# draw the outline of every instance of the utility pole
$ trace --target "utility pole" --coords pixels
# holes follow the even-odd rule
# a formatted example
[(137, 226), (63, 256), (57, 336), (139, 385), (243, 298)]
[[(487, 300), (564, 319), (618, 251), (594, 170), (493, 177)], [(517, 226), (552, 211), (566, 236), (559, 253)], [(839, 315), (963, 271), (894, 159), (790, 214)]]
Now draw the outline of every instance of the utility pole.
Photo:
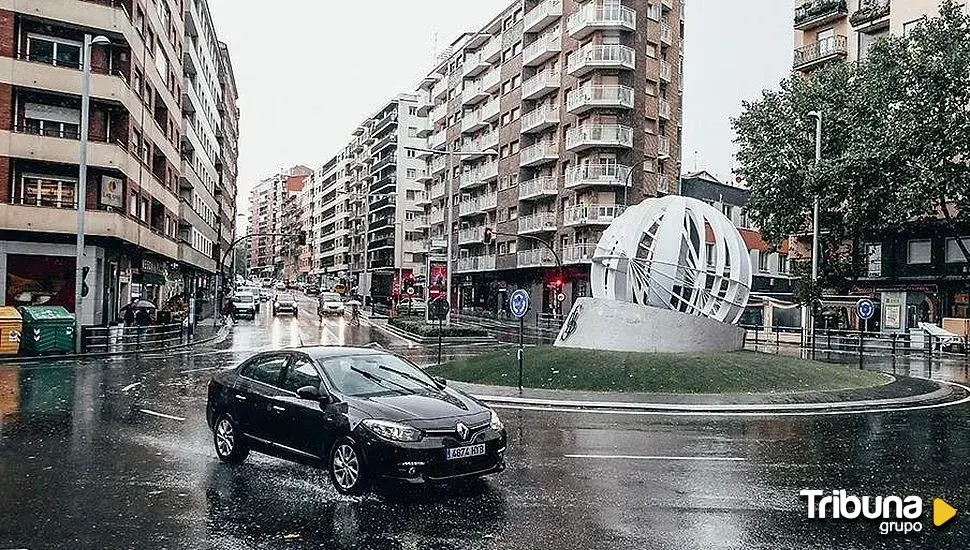
[[(820, 246), (819, 243), (819, 221), (820, 199), (816, 192), (813, 203), (813, 228), (812, 251), (812, 270), (811, 274), (813, 290), (818, 283), (818, 273)], [(822, 123), (822, 115), (821, 111), (813, 111), (808, 114), (816, 119), (815, 158), (815, 165), (817, 171), (821, 163)], [(808, 312), (808, 324), (811, 344), (813, 348), (812, 352), (814, 357), (815, 328), (814, 309), (814, 300)]]

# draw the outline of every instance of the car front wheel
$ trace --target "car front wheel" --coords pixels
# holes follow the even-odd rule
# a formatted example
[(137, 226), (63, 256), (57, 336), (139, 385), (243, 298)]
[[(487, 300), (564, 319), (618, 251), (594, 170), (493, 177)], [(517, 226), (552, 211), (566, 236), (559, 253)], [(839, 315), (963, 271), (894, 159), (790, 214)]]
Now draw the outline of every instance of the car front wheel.
[(357, 444), (351, 438), (343, 438), (334, 445), (330, 453), (329, 470), (333, 485), (338, 492), (345, 495), (359, 495), (367, 488), (367, 480), (363, 456)]
[(249, 453), (249, 448), (240, 440), (238, 431), (230, 416), (223, 415), (217, 419), (213, 432), (214, 436), (214, 442), (217, 455), (220, 460), (227, 463), (236, 464), (243, 462), (247, 457)]

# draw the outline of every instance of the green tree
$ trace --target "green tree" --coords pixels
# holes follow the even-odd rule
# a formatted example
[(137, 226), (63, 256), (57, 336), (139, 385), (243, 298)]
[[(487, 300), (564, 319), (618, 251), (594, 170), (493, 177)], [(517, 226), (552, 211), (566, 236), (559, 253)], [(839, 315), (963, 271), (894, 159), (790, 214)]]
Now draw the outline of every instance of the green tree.
[[(948, 234), (957, 237), (959, 225), (970, 219), (970, 57), (970, 17), (951, 0), (943, 0), (938, 17), (926, 19), (906, 36), (879, 39), (860, 63), (832, 63), (805, 75), (794, 75), (782, 82), (778, 90), (765, 91), (761, 100), (744, 103), (741, 115), (732, 121), (737, 136), (739, 172), (751, 185), (749, 211), (768, 241), (775, 242), (811, 230), (811, 204), (817, 195), (821, 204), (820, 284), (827, 287), (844, 287), (859, 271), (859, 258), (846, 243), (857, 243), (901, 229), (905, 224), (920, 220), (943, 220)], [(822, 162), (815, 166), (815, 121), (808, 113), (818, 110), (823, 114)], [(808, 296), (818, 294), (814, 285), (800, 293)], [(969, 262), (970, 253), (958, 240)]]

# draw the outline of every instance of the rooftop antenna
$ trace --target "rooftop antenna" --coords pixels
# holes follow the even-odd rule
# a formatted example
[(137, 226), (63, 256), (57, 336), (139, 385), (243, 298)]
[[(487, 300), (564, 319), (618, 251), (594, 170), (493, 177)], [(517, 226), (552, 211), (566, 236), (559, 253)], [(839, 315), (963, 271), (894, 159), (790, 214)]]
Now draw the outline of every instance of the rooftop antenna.
[(696, 149), (694, 152), (694, 171), (695, 173), (698, 169), (698, 152)]

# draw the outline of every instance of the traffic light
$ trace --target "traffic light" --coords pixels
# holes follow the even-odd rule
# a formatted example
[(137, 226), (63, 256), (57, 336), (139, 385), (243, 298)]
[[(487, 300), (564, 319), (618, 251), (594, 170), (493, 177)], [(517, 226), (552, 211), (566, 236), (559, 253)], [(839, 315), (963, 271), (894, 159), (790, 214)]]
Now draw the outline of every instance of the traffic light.
[(563, 286), (563, 281), (561, 277), (557, 277), (550, 281), (550, 286), (553, 288), (557, 289), (561, 289)]
[(493, 239), (493, 229), (485, 227), (482, 240), (483, 244), (488, 245), (492, 243)]
[(306, 232), (302, 231), (298, 233), (298, 244), (301, 246), (305, 246), (307, 243)]

